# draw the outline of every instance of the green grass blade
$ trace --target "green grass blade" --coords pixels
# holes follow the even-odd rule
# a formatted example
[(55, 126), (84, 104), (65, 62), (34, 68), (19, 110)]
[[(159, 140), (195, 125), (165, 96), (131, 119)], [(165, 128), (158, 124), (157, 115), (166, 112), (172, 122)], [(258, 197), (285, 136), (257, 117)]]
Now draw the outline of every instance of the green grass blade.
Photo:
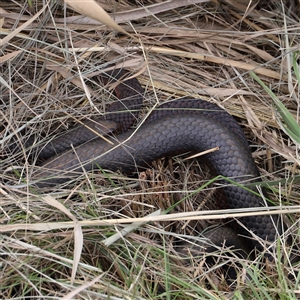
[(300, 144), (300, 127), (299, 125), (292, 115), (284, 105), (278, 98), (262, 81), (254, 72), (250, 72), (251, 75), (264, 89), (272, 98), (275, 106), (276, 108), (277, 121), (281, 128), (295, 143)]

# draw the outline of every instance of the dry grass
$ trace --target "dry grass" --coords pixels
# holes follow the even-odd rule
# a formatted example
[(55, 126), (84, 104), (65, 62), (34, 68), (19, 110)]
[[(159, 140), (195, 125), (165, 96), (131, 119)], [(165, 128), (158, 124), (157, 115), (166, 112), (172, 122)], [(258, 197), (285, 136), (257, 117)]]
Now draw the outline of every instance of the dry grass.
[[(187, 266), (181, 261), (173, 247), (173, 241), (195, 235), (211, 221), (188, 221), (188, 215), (180, 221), (157, 222), (155, 218), (163, 209), (173, 213), (197, 211), (212, 201), (215, 191), (208, 187), (201, 189), (200, 179), (206, 181), (207, 170), (189, 162), (185, 164), (172, 160), (154, 162), (154, 167), (140, 174), (138, 178), (128, 178), (115, 174), (95, 174), (93, 181), (85, 178), (62, 189), (53, 189), (46, 192), (28, 187), (19, 178), (29, 181), (35, 162), (24, 149), (12, 154), (8, 146), (12, 136), (16, 136), (21, 144), (33, 133), (37, 135), (36, 143), (43, 143), (44, 137), (66, 130), (75, 120), (93, 116), (104, 112), (104, 107), (114, 100), (109, 92), (104, 90), (95, 77), (110, 63), (130, 69), (145, 87), (145, 112), (156, 104), (183, 96), (205, 98), (223, 107), (239, 121), (247, 136), (263, 178), (272, 188), (272, 198), (276, 205), (288, 205), (298, 210), (300, 196), (299, 177), (299, 147), (280, 128), (271, 95), (255, 81), (250, 71), (254, 71), (282, 102), (299, 124), (299, 44), (299, 26), (300, 4), (298, 0), (282, 1), (269, 0), (264, 5), (246, 1), (225, 0), (221, 1), (194, 1), (189, 6), (185, 1), (136, 3), (129, 1), (99, 3), (112, 15), (127, 34), (118, 32), (89, 18), (83, 18), (59, 1), (49, 1), (48, 5), (43, 6), (44, 1), (0, 1), (1, 25), (1, 120), (0, 152), (1, 156), (0, 211), (0, 299), (59, 299), (231, 299), (296, 299), (299, 295), (298, 265), (275, 263), (261, 270), (256, 261), (240, 261), (243, 267), (233, 290), (214, 268), (207, 269), (203, 260)], [(126, 228), (130, 233), (125, 236), (122, 225), (116, 223), (104, 226), (106, 220), (150, 217), (154, 222), (134, 223)], [(289, 221), (291, 229), (299, 228), (299, 213), (290, 215)], [(279, 244), (278, 252), (289, 258), (288, 251)], [(251, 280), (246, 280), (245, 267)], [(104, 16), (100, 14), (97, 18), (104, 21)]]

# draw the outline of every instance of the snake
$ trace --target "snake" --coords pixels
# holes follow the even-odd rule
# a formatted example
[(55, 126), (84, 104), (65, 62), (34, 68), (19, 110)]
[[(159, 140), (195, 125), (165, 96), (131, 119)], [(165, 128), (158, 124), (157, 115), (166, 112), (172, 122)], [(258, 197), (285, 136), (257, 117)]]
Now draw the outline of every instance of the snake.
[[(234, 117), (217, 105), (202, 99), (182, 98), (166, 102), (158, 106), (145, 118), (132, 128), (137, 121), (143, 103), (144, 91), (137, 78), (128, 77), (126, 69), (114, 69), (100, 76), (102, 83), (107, 86), (112, 85), (117, 101), (110, 106), (105, 115), (95, 120), (95, 124), (108, 122), (107, 128), (113, 127), (118, 128), (117, 132), (107, 136), (108, 141), (101, 138), (95, 132), (88, 134), (90, 130), (89, 126), (79, 125), (63, 136), (52, 140), (40, 151), (40, 155), (43, 159), (38, 171), (33, 174), (33, 179), (37, 187), (49, 187), (58, 185), (77, 177), (84, 172), (96, 169), (115, 171), (130, 175), (150, 165), (152, 161), (165, 157), (172, 157), (176, 155), (200, 153), (209, 149), (217, 147), (218, 151), (210, 152), (198, 158), (205, 161), (211, 169), (213, 174), (221, 176), (222, 190), (229, 209), (257, 207), (258, 208), (266, 205), (257, 191), (255, 185), (245, 188), (245, 183), (255, 183), (259, 185), (261, 181), (260, 174), (250, 151), (247, 140), (242, 129)], [(246, 241), (254, 249), (263, 250), (263, 243), (274, 242), (279, 232), (278, 216), (262, 215), (242, 217), (238, 219), (239, 223), (237, 233), (251, 237)], [(262, 240), (253, 238), (253, 234)], [(230, 185), (226, 179), (230, 179)]]

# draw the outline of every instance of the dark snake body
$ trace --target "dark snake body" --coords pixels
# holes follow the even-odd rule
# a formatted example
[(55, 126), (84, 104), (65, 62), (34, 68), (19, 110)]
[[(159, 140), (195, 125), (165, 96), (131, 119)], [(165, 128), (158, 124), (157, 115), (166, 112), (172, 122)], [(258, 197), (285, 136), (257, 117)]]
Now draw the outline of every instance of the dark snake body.
[[(99, 167), (113, 171), (121, 171), (127, 174), (131, 174), (139, 168), (147, 166), (152, 161), (161, 157), (177, 155), (185, 153), (192, 154), (198, 153), (219, 146), (219, 150), (205, 155), (205, 159), (212, 168), (214, 174), (223, 176), (239, 183), (248, 182), (259, 182), (260, 175), (247, 145), (247, 141), (240, 127), (232, 116), (214, 104), (198, 99), (181, 99), (160, 105), (138, 129), (125, 132), (110, 138), (112, 145), (101, 139), (97, 138), (76, 147), (74, 151), (68, 150), (46, 160), (41, 166), (43, 170), (34, 175), (34, 179), (38, 179), (37, 185), (42, 186), (58, 185), (82, 173), (82, 167), (87, 171)], [(141, 106), (142, 90), (136, 79), (130, 79), (122, 83), (126, 93), (122, 95), (122, 89), (117, 89), (117, 96), (121, 99), (120, 103), (112, 106), (120, 106), (122, 113), (114, 113), (114, 107), (108, 120), (116, 122), (120, 119), (125, 119), (128, 126), (132, 123), (132, 115), (125, 112), (129, 108), (132, 112), (135, 119)], [(227, 183), (222, 189), (225, 195), (229, 208), (238, 208), (259, 207), (263, 206), (262, 198), (239, 186), (228, 184), (224, 179), (221, 183)], [(240, 218), (239, 221), (249, 230), (262, 239), (271, 242), (275, 240), (277, 229), (273, 222), (277, 223), (277, 218), (265, 215)], [(58, 142), (53, 139), (51, 148), (54, 153), (59, 152), (54, 146)], [(251, 246), (262, 250), (262, 246), (255, 241)], [(240, 233), (250, 235), (244, 229), (240, 228)], [(110, 77), (118, 76), (115, 72), (110, 73)]]

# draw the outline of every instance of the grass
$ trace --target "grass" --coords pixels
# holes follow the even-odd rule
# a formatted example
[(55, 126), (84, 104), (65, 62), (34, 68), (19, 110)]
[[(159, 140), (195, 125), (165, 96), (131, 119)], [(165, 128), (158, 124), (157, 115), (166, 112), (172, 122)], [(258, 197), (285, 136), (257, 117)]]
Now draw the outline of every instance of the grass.
[[(216, 253), (217, 263), (213, 266), (207, 266), (207, 257), (194, 257), (188, 265), (175, 248), (177, 240), (187, 241), (199, 236), (203, 230), (216, 224), (220, 216), (215, 205), (218, 189), (207, 176), (208, 170), (196, 162), (166, 159), (154, 162), (152, 167), (133, 178), (105, 171), (84, 176), (61, 189), (41, 190), (27, 185), (35, 168), (35, 157), (21, 148), (15, 153), (8, 147), (14, 135), (21, 146), (29, 135), (36, 134), (36, 143), (42, 144), (48, 136), (53, 136), (69, 128), (77, 119), (90, 118), (104, 112), (104, 108), (115, 99), (97, 80), (97, 74), (110, 63), (129, 69), (140, 81), (146, 90), (144, 116), (154, 105), (183, 96), (203, 98), (218, 104), (237, 118), (247, 137), (265, 185), (270, 186), (270, 199), (278, 208), (289, 228), (288, 233), (297, 246), (299, 238), (299, 64), (299, 23), (300, 7), (297, 1), (270, 1), (266, 4), (259, 4), (225, 0), (217, 3), (201, 1), (188, 5), (183, 1), (169, 3), (169, 7), (158, 1), (154, 7), (149, 1), (143, 3), (148, 9), (129, 1), (118, 2), (102, 7), (120, 21), (122, 33), (103, 25), (72, 19), (77, 13), (59, 1), (51, 1), (43, 7), (42, 1), (1, 2), (0, 7), (10, 14), (3, 17), (1, 25), (1, 68), (0, 185), (0, 299), (274, 299), (300, 299), (298, 261), (292, 261), (292, 252), (299, 251), (288, 246), (283, 237), (278, 239), (274, 261), (265, 264), (261, 255), (257, 255), (255, 260), (241, 259), (221, 247)], [(238, 274), (237, 280), (229, 284), (219, 267), (228, 261), (233, 262)], [(199, 214), (201, 208), (208, 208), (212, 212)], [(97, 13), (97, 18), (103, 21), (105, 16)], [(85, 9), (95, 11), (90, 3)], [(252, 214), (260, 212), (243, 211)]]

